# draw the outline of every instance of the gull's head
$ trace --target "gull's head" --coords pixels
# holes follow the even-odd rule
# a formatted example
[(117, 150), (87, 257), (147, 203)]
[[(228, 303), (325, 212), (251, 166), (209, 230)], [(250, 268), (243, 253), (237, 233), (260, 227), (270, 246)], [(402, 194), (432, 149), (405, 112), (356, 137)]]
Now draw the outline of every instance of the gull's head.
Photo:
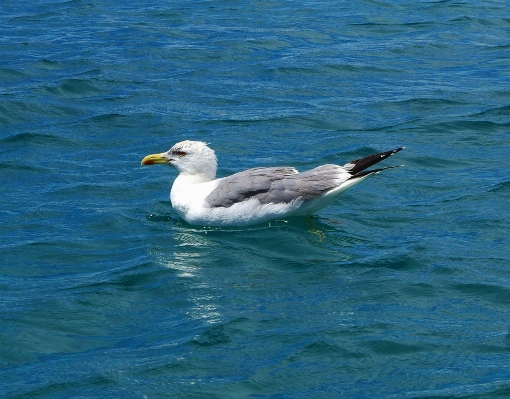
[(186, 140), (175, 144), (171, 149), (166, 152), (158, 154), (154, 154), (144, 157), (141, 163), (143, 165), (164, 164), (168, 164), (175, 167), (180, 174), (197, 177), (201, 180), (206, 181), (214, 179), (216, 174), (217, 164), (217, 159), (214, 151), (203, 142)]

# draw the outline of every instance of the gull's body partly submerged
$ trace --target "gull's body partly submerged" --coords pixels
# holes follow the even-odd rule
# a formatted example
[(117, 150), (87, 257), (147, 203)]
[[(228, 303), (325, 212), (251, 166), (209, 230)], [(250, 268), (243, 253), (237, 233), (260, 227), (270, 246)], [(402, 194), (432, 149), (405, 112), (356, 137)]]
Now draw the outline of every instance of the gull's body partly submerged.
[(195, 141), (183, 141), (176, 144), (166, 153), (148, 155), (142, 161), (142, 165), (169, 164), (175, 167), (179, 173), (173, 184), (170, 194), (171, 203), (178, 215), (187, 222), (194, 225), (215, 226), (244, 226), (266, 222), (274, 219), (313, 214), (330, 203), (344, 191), (368, 177), (392, 166), (374, 170), (364, 171), (369, 167), (389, 157), (405, 147), (373, 155), (350, 162), (342, 166), (330, 164), (324, 165), (301, 173), (292, 167), (253, 168), (222, 178), (216, 179), (217, 160), (214, 151), (208, 147), (206, 143)]

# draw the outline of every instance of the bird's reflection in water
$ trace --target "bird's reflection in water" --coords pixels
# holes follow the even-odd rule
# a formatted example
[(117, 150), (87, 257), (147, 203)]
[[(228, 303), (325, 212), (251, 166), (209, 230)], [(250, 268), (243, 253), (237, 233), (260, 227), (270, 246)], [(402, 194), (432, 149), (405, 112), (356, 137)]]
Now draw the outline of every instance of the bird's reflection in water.
[(218, 297), (218, 288), (214, 280), (207, 277), (207, 269), (207, 255), (211, 248), (216, 245), (202, 231), (183, 229), (173, 236), (179, 243), (171, 249), (172, 251), (164, 252), (158, 251), (156, 256), (159, 263), (176, 272), (175, 276), (179, 279), (186, 298), (191, 304), (185, 312), (185, 314), (195, 320), (199, 320), (213, 324), (221, 320), (222, 316), (218, 306), (216, 302)]
[(352, 246), (353, 236), (346, 240), (338, 225), (331, 224), (315, 217), (308, 217), (274, 221), (260, 226), (245, 228), (201, 228), (193, 227), (181, 222), (174, 223), (172, 236), (174, 244), (165, 249), (161, 247), (157, 255), (159, 263), (175, 272), (175, 278), (179, 280), (178, 285), (183, 288), (186, 300), (191, 302), (191, 306), (186, 312), (190, 317), (215, 323), (223, 319), (222, 311), (235, 291), (235, 287), (255, 287), (270, 286), (272, 277), (280, 278), (282, 273), (322, 272), (323, 267), (329, 269), (334, 265), (352, 258), (346, 249)]

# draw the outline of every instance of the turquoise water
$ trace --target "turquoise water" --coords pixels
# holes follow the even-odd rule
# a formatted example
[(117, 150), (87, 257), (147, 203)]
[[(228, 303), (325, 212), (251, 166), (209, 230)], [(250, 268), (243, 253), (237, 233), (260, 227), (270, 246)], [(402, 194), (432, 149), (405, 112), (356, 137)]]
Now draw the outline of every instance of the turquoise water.
[[(13, 398), (510, 398), (510, 252), (509, 233), (510, 167), (510, 9), (505, 1), (422, 2), (370, 1), (335, 2), (145, 1), (40, 1), (3, 3), (0, 12), (0, 239), (0, 397)], [(187, 226), (173, 211), (167, 195), (176, 172), (163, 166), (140, 167), (142, 156), (164, 151), (183, 139), (206, 140), (217, 152), (221, 177), (254, 166), (290, 165), (302, 170), (326, 163), (343, 163), (374, 152), (408, 146), (384, 164), (406, 164), (373, 177), (350, 190), (312, 219), (281, 220), (252, 228), (208, 228)]]

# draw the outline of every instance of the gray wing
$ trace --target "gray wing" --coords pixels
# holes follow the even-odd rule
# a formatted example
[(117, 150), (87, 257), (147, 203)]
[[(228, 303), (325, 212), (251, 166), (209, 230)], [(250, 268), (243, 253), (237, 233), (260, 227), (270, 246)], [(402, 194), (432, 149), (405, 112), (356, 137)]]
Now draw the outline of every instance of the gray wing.
[(324, 165), (299, 174), (294, 168), (287, 167), (277, 168), (256, 168), (247, 170), (222, 179), (218, 187), (205, 198), (210, 207), (228, 207), (248, 199), (257, 199), (261, 204), (278, 203), (288, 203), (300, 197), (307, 201), (320, 196), (339, 185), (351, 176), (343, 168), (337, 165)]
[(261, 194), (267, 193), (270, 190), (273, 183), (286, 177), (297, 173), (296, 169), (291, 167), (274, 167), (270, 168), (254, 168), (243, 171), (221, 179), (217, 188), (208, 195), (205, 200), (210, 207), (229, 207), (236, 203), (252, 198), (256, 198)]

